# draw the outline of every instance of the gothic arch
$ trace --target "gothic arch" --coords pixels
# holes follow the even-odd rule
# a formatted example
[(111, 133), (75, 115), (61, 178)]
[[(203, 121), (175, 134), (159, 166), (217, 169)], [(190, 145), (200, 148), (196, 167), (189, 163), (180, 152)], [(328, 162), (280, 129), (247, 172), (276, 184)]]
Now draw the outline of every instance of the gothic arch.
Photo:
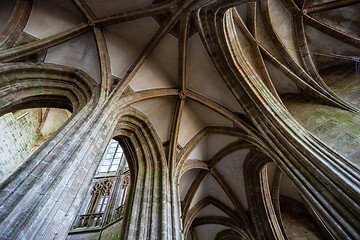
[[(122, 234), (122, 238), (127, 239), (140, 238), (138, 237), (151, 239), (162, 238), (167, 239), (172, 233), (164, 222), (169, 221), (167, 212), (171, 209), (169, 196), (164, 194), (169, 187), (168, 178), (166, 170), (167, 166), (166, 157), (160, 140), (151, 123), (145, 115), (133, 108), (129, 107), (125, 111), (120, 113), (120, 116), (113, 133), (113, 138), (118, 140), (122, 145), (127, 156), (132, 182), (128, 198), (128, 206), (126, 210)], [(161, 202), (167, 202), (166, 209), (161, 209)], [(143, 222), (144, 219), (148, 219), (148, 222)], [(176, 229), (171, 230), (176, 232)]]
[(63, 66), (51, 64), (41, 63), (36, 64), (30, 63), (9, 63), (3, 64), (0, 73), (0, 115), (13, 111), (26, 108), (45, 107), (52, 107), (63, 108), (75, 113), (85, 106), (91, 100), (96, 99), (99, 91), (97, 84), (92, 78), (82, 71)]
[[(137, 183), (131, 186), (130, 202), (123, 231), (115, 233), (130, 239), (182, 239), (188, 228), (204, 225), (202, 233), (223, 221), (229, 227), (254, 238), (256, 233), (262, 238), (280, 238), (279, 227), (266, 224), (272, 216), (280, 219), (279, 189), (281, 172), (292, 180), (319, 225), (329, 234), (330, 239), (359, 239), (359, 168), (321, 141), (298, 120), (285, 104), (284, 94), (294, 92), (350, 114), (359, 114), (359, 110), (340, 98), (329, 88), (316, 68), (325, 66), (312, 61), (314, 54), (308, 50), (310, 35), (306, 27), (311, 26), (324, 37), (314, 33), (312, 42), (321, 42), (332, 36), (331, 44), (344, 42), (358, 50), (360, 39), (345, 26), (336, 27), (311, 13), (342, 8), (339, 16), (349, 12), (346, 7), (355, 4), (359, 7), (358, 1), (350, 0), (320, 4), (316, 1), (270, 0), (169, 0), (113, 1), (74, 0), (70, 1), (17, 0), (7, 7), (8, 20), (0, 18), (5, 30), (0, 33), (0, 114), (26, 107), (60, 107), (73, 111), (73, 116), (51, 139), (34, 153), (18, 171), (0, 185), (0, 237), (35, 239), (51, 238), (66, 239), (70, 226), (82, 200), (108, 141), (115, 137), (126, 147), (133, 177)], [(264, 198), (265, 177), (264, 167), (271, 159), (279, 169), (276, 174), (271, 195)], [(211, 232), (218, 239), (239, 238), (232, 231)], [(35, 64), (27, 63), (35, 54), (43, 56), (46, 63)], [(183, 204), (188, 212), (183, 217), (179, 195), (185, 196), (187, 191), (189, 195)], [(266, 215), (270, 203), (275, 208), (270, 217)], [(245, 157), (250, 150), (259, 151), (263, 154), (249, 154), (244, 166)], [(346, 50), (341, 47), (331, 52), (345, 54)], [(181, 177), (186, 180), (180, 193), (179, 181)], [(193, 194), (200, 182), (204, 190)], [(241, 231), (235, 218), (239, 218), (243, 224)], [(286, 30), (279, 36), (277, 25)], [(181, 216), (187, 229), (182, 233)], [(49, 25), (43, 25), (45, 17), (51, 20)], [(82, 69), (80, 70), (49, 63), (55, 63)], [(70, 57), (63, 61), (56, 61), (61, 56)], [(229, 213), (224, 218), (220, 207)], [(244, 180), (251, 190), (246, 193)], [(209, 135), (218, 135), (216, 140), (210, 139)], [(352, 151), (358, 159), (360, 151)], [(349, 21), (354, 24), (355, 12)], [(283, 24), (281, 17), (286, 17), (287, 23)], [(245, 148), (235, 153), (236, 147)], [(80, 45), (87, 47), (78, 52)], [(236, 217), (232, 216), (230, 209), (236, 213)], [(288, 37), (293, 41), (286, 45)], [(261, 227), (257, 220), (267, 226)], [(291, 83), (289, 88), (281, 86)], [(93, 77), (98, 85), (84, 71)], [(359, 57), (353, 56), (354, 63)], [(258, 207), (262, 212), (254, 212)]]

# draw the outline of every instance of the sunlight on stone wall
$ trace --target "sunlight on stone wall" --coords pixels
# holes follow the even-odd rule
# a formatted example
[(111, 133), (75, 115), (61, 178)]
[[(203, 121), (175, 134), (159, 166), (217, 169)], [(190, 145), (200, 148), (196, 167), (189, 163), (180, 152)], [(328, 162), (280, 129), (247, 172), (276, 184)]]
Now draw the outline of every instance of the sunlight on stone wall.
[[(306, 128), (326, 144), (341, 154), (354, 164), (360, 166), (360, 116), (356, 114), (337, 108), (325, 105), (319, 102), (315, 103), (311, 100), (307, 99), (300, 95), (290, 94), (281, 96), (286, 106), (296, 119), (302, 123), (305, 128)], [(357, 76), (354, 72), (354, 64), (348, 64), (334, 68), (330, 68), (323, 72), (322, 76), (332, 89), (339, 97), (359, 108), (360, 104), (359, 96), (360, 94), (360, 75)]]
[(50, 109), (49, 113), (40, 130), (41, 118), (40, 112), (44, 116), (45, 109), (42, 110), (38, 109), (26, 109), (3, 115), (5, 116), (0, 117), (0, 182), (4, 179), (18, 167), (39, 147), (69, 118), (70, 113), (61, 109)]

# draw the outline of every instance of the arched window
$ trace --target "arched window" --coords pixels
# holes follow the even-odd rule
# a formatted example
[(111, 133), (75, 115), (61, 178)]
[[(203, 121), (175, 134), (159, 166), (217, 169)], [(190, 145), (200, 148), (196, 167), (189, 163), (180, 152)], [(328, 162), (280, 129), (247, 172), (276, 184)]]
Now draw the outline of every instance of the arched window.
[(112, 139), (110, 142), (106, 152), (106, 154), (99, 169), (98, 168), (98, 173), (106, 173), (115, 172), (118, 170), (120, 163), (121, 159), (125, 156), (124, 155), (123, 151), (120, 145), (116, 140)]
[(94, 177), (87, 197), (81, 212), (82, 214), (77, 218), (74, 228), (85, 227), (103, 226), (112, 221), (117, 219), (122, 218), (123, 214), (125, 201), (128, 187), (130, 183), (130, 175), (126, 158), (122, 148), (116, 140), (112, 139), (109, 144), (101, 161)]

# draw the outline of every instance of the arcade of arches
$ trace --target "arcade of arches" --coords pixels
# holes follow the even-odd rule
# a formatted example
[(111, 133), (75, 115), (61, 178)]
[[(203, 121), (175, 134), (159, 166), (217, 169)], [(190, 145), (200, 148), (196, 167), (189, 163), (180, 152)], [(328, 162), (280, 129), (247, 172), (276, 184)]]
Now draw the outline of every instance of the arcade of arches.
[(360, 239), (360, 11), (360, 0), (45, 0), (1, 0), (0, 8), (0, 239), (186, 239), (190, 240), (271, 239)]

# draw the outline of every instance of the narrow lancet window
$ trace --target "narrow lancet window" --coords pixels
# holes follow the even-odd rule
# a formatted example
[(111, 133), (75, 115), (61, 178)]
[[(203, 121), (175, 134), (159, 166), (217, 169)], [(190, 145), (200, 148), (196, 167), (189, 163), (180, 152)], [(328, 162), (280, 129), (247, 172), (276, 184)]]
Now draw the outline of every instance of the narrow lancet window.
[(81, 214), (76, 221), (74, 227), (77, 228), (104, 226), (110, 222), (122, 218), (126, 201), (127, 192), (130, 181), (130, 175), (126, 158), (123, 150), (120, 144), (116, 140), (112, 139), (109, 144), (105, 152), (93, 179), (88, 196), (81, 211)]

